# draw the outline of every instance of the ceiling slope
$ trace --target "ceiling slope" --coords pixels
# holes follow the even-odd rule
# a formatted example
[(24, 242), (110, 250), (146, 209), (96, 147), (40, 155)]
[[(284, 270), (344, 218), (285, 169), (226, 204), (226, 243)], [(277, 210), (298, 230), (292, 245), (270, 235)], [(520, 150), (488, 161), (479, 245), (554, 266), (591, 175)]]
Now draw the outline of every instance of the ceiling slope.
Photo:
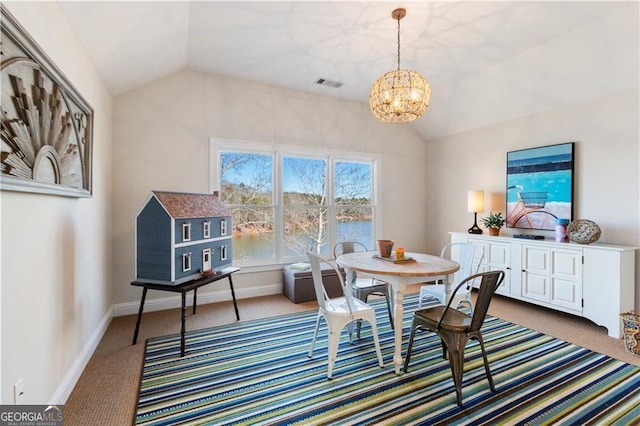
[[(399, 4), (379, 1), (354, 2), (258, 1), (192, 1), (117, 2), (60, 2), (61, 7), (112, 94), (117, 95), (171, 73), (186, 69), (235, 77), (327, 96), (367, 103), (371, 85), (380, 75), (396, 67), (397, 25), (390, 15)], [(494, 2), (422, 1), (401, 3), (408, 15), (401, 21), (401, 67), (417, 70), (430, 81), (433, 93), (426, 115), (411, 124), (427, 139), (466, 131), (560, 105), (576, 102), (638, 85), (638, 2), (538, 2), (498, 1)], [(340, 88), (314, 84), (320, 78), (344, 83)]]

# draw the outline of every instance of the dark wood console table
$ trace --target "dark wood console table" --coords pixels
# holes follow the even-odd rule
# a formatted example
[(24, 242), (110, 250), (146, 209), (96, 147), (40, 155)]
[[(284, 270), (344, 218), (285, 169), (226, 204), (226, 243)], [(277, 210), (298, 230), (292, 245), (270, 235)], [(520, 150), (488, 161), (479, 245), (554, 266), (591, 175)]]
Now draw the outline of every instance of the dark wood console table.
[(209, 276), (203, 277), (176, 285), (153, 283), (142, 281), (132, 281), (131, 285), (143, 287), (143, 292), (141, 300), (137, 319), (132, 344), (136, 345), (142, 314), (148, 289), (181, 293), (182, 302), (181, 307), (181, 356), (185, 355), (185, 322), (186, 300), (186, 292), (194, 290), (193, 310), (193, 314), (196, 314), (197, 296), (197, 289), (202, 286), (209, 284), (224, 278), (228, 278), (237, 320), (240, 320), (232, 279), (232, 274), (240, 270), (240, 268), (234, 267), (226, 267)]

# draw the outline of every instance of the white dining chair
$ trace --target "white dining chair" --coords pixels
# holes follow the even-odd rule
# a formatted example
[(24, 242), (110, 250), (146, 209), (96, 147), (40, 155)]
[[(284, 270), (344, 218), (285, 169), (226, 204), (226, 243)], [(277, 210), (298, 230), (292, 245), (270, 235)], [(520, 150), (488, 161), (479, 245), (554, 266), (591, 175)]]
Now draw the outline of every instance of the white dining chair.
[[(344, 328), (356, 321), (366, 321), (370, 323), (379, 366), (384, 367), (381, 353), (378, 335), (374, 308), (353, 296), (346, 296), (344, 279), (342, 273), (328, 260), (314, 253), (308, 253), (312, 271), (312, 279), (319, 307), (316, 325), (311, 344), (307, 356), (312, 357), (322, 317), (326, 321), (329, 333), (328, 338), (328, 367), (327, 378), (331, 380), (334, 365), (336, 358), (341, 335)], [(343, 296), (335, 298), (329, 298), (323, 284), (322, 277), (321, 263), (325, 263), (336, 271), (343, 290)], [(352, 327), (348, 327), (350, 342), (353, 342)]]
[[(478, 273), (481, 264), (484, 257), (484, 249), (482, 246), (469, 243), (451, 243), (444, 246), (441, 252), (441, 257), (447, 257), (447, 251), (450, 257), (453, 248), (458, 249), (459, 253), (458, 262), (461, 268), (455, 273), (451, 288), (455, 288), (457, 284), (461, 282), (469, 276)], [(436, 298), (443, 306), (445, 303), (445, 287), (442, 280), (438, 280), (435, 284), (422, 286), (420, 290), (418, 307), (421, 308), (425, 300), (429, 298)], [(465, 288), (461, 289), (456, 293), (455, 298), (451, 306), (456, 309), (462, 304), (467, 305), (471, 313), (473, 312), (473, 305), (471, 299), (471, 290), (473, 283), (472, 280)]]
[[(390, 325), (394, 329), (394, 323), (391, 305), (392, 305), (391, 292), (387, 283), (374, 277), (358, 277), (356, 272), (352, 270), (352, 294), (359, 299), (365, 302), (367, 302), (370, 295), (385, 297), (386, 302)], [(364, 251), (369, 251), (363, 243), (352, 241), (337, 243), (334, 247), (334, 259), (337, 259), (340, 255)], [(360, 323), (358, 323), (358, 337), (360, 337)]]

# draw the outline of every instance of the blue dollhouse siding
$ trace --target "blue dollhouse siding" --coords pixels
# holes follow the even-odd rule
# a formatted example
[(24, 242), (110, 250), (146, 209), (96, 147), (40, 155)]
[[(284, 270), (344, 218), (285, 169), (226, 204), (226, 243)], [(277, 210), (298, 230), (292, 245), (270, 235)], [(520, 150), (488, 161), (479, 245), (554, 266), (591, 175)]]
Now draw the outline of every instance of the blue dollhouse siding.
[(136, 219), (137, 239), (136, 249), (137, 267), (137, 278), (161, 282), (165, 282), (171, 275), (171, 263), (165, 260), (171, 258), (171, 244), (167, 243), (171, 241), (171, 228), (166, 225), (171, 223), (171, 218), (164, 208), (160, 204), (156, 198), (151, 198), (147, 203)]
[(231, 214), (216, 194), (195, 194), (154, 191), (136, 218), (136, 280), (176, 285), (201, 276), (203, 271), (209, 269), (219, 269), (231, 264)]

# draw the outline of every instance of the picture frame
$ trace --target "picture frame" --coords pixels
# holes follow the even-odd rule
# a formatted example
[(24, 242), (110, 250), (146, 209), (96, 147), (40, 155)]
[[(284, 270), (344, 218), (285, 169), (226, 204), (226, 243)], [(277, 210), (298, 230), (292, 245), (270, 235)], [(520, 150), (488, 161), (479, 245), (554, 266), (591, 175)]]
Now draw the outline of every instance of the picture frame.
[(574, 156), (575, 142), (564, 143), (508, 152), (507, 157), (506, 190), (506, 226), (512, 228), (554, 230), (558, 219), (564, 219), (570, 222), (573, 218), (574, 164)]
[(91, 197), (92, 191), (93, 109), (47, 55), (10, 13), (4, 5), (0, 4), (2, 19), (1, 33), (2, 39), (2, 53), (0, 62), (2, 115), (1, 120), (0, 188), (4, 191), (16, 191), (84, 198)]

